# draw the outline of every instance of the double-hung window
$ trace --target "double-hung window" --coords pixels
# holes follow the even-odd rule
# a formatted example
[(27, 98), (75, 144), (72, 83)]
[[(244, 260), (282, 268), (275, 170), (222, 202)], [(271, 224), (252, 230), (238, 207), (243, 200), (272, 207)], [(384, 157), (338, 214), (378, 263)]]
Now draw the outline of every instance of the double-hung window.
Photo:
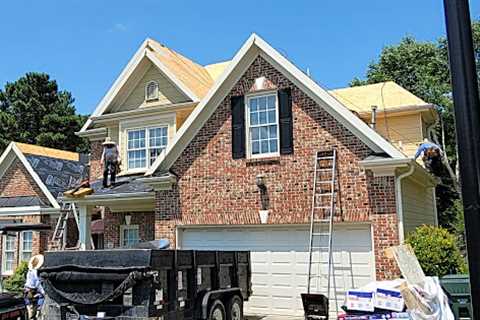
[(168, 141), (168, 126), (161, 126), (159, 127), (155, 127), (143, 128), (127, 130), (127, 160), (128, 170), (137, 169), (145, 169), (151, 166), (161, 152), (166, 148)]
[(247, 144), (248, 152), (251, 157), (270, 156), (275, 156), (279, 154), (279, 136), (278, 113), (277, 94), (266, 94), (264, 95), (260, 95), (248, 97), (247, 102)]
[(3, 236), (3, 272), (6, 273), (12, 273), (14, 268), (15, 245), (16, 241), (16, 236), (10, 235), (7, 235)]
[(121, 246), (127, 248), (135, 246), (139, 241), (139, 226), (137, 225), (122, 225), (120, 230), (121, 234), (120, 233)]
[(22, 261), (29, 261), (32, 256), (33, 236), (33, 232), (31, 231), (24, 231), (23, 233), (22, 231), (21, 242), (21, 253), (20, 251)]

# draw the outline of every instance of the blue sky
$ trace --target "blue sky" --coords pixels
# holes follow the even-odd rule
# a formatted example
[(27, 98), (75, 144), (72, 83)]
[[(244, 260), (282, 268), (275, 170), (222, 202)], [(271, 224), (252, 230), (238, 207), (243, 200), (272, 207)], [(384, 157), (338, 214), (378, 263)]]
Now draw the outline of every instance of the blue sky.
[[(433, 40), (445, 34), (443, 10), (443, 0), (406, 0), (398, 1), (374, 0), (260, 1), (243, 0), (239, 1), (177, 1), (143, 0), (128, 1), (116, 0), (89, 1), (85, 0), (53, 1), (48, 0), (32, 1), (3, 1), (0, 23), (2, 46), (0, 50), (0, 87), (30, 71), (46, 72), (59, 82), (60, 87), (73, 93), (78, 111), (87, 115), (93, 110), (146, 36), (153, 38), (201, 64), (207, 64), (230, 59), (252, 32), (257, 33), (304, 70), (308, 67), (313, 77), (326, 88), (336, 88), (346, 86), (353, 77), (364, 75), (368, 63), (374, 59), (385, 45), (397, 43), (403, 36), (410, 34), (422, 40)], [(471, 1), (471, 16), (480, 18), (480, 1)]]

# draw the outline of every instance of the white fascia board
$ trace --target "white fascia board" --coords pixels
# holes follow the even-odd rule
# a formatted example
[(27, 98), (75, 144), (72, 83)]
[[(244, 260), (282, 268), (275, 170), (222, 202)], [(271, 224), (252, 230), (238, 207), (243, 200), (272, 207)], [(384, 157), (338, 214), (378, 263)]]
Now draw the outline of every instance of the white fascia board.
[(39, 206), (26, 206), (24, 207), (10, 207), (0, 208), (0, 214), (2, 215), (15, 216), (28, 216), (35, 215), (50, 214), (48, 215), (55, 214), (59, 214), (61, 209), (57, 208), (43, 208)]
[(387, 159), (383, 159), (363, 160), (359, 161), (360, 166), (366, 169), (378, 168), (383, 167), (404, 167), (408, 165), (410, 163), (415, 161), (411, 158), (405, 158), (401, 159), (393, 158), (385, 158)]
[(12, 149), (15, 153), (33, 179), (50, 202), (53, 207), (56, 208), (60, 208), (60, 206), (55, 198), (48, 189), (35, 171), (31, 166), (27, 159), (14, 143), (12, 143)]
[(59, 199), (66, 203), (87, 204), (85, 205), (91, 204), (93, 205), (98, 204), (101, 202), (123, 201), (142, 200), (150, 200), (155, 198), (155, 192), (137, 192), (135, 193), (126, 193), (104, 194), (95, 194), (86, 196), (81, 198), (76, 198), (62, 197)]
[(108, 134), (108, 132), (107, 128), (96, 128), (94, 129), (88, 129), (84, 131), (76, 132), (75, 134), (80, 137), (85, 138), (87, 138), (92, 141), (93, 140), (101, 140), (105, 138)]
[[(152, 175), (161, 166), (162, 169), (168, 170), (169, 168), (205, 123), (215, 110), (214, 108), (207, 108), (207, 105), (216, 101), (220, 103), (228, 92), (227, 89), (222, 97), (215, 97), (220, 90), (227, 87), (226, 81), (235, 69), (239, 69), (240, 63), (253, 46), (255, 39), (255, 34), (252, 34), (240, 49), (225, 69), (213, 86), (188, 117), (177, 132), (171, 144), (162, 152), (164, 156), (160, 155), (145, 174), (147, 176)], [(236, 79), (240, 78), (243, 72), (239, 72)]]
[(13, 153), (12, 147), (13, 149), (14, 142), (10, 142), (10, 143), (4, 151), (0, 157), (0, 178), (1, 178), (11, 164), (13, 159), (13, 158), (11, 155), (12, 151)]
[(193, 138), (215, 110), (215, 108), (224, 98), (249, 65), (258, 54), (274, 65), (337, 120), (346, 126), (353, 134), (357, 136), (368, 146), (377, 152), (386, 152), (390, 157), (406, 159), (406, 156), (366, 124), (326, 91), (258, 36), (253, 33), (237, 53), (221, 76), (203, 99), (190, 115), (175, 136), (174, 140), (165, 151), (165, 156), (157, 159), (145, 175), (151, 175), (158, 169), (168, 170), (184, 149)]
[(199, 101), (199, 98), (181, 81), (156, 57), (154, 53), (153, 53), (148, 50), (146, 50), (146, 55), (159, 70), (175, 85), (177, 89), (181, 91), (194, 102)]
[[(92, 116), (97, 116), (102, 115), (110, 104), (136, 68), (139, 64), (146, 53), (146, 48), (148, 44), (148, 39), (146, 39), (139, 48), (118, 77), (91, 115)], [(79, 132), (79, 134), (87, 130), (92, 122), (92, 120), (89, 116), (89, 118)]]

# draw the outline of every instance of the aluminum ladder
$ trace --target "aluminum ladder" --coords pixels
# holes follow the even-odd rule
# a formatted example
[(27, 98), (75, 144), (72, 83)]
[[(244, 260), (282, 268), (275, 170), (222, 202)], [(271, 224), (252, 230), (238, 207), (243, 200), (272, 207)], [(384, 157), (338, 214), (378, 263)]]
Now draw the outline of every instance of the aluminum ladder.
[[(308, 278), (307, 292), (311, 294), (311, 284), (312, 280), (316, 279), (316, 287), (318, 292), (320, 288), (320, 279), (326, 277), (322, 272), (322, 257), (326, 252), (328, 258), (326, 279), (327, 285), (327, 293), (326, 295), (329, 300), (335, 299), (336, 310), (338, 314), (338, 307), (333, 260), (333, 240), (334, 222), (336, 199), (336, 180), (337, 176), (336, 171), (337, 153), (334, 149), (327, 151), (320, 151), (316, 152), (314, 162), (314, 171), (311, 213), (310, 220), (309, 251)], [(331, 295), (331, 279), (333, 282), (333, 298)], [(317, 270), (317, 275), (312, 271), (315, 266)], [(318, 252), (318, 257), (313, 256)]]
[[(66, 235), (68, 221), (71, 215), (74, 217), (78, 229), (79, 227), (79, 220), (77, 211), (74, 203), (67, 202), (63, 202), (60, 212), (60, 215), (57, 221), (56, 225), (51, 241), (51, 246), (53, 250), (65, 250), (67, 242)], [(77, 242), (77, 247), (79, 244)]]

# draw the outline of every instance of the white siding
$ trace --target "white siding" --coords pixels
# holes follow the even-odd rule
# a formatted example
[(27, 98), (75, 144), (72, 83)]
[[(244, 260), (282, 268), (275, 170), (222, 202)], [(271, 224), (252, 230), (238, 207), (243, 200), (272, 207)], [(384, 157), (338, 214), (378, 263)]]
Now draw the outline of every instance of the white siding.
[[(189, 99), (182, 94), (159, 70), (157, 67), (151, 64), (149, 68), (124, 101), (113, 108), (111, 113), (122, 111), (134, 110), (140, 107), (147, 107), (151, 105), (162, 105), (173, 104), (188, 101)], [(159, 86), (159, 96), (158, 100), (146, 102), (145, 99), (145, 90), (146, 84), (152, 80), (157, 82)], [(128, 88), (124, 88), (124, 90), (129, 90)]]
[(404, 222), (405, 235), (412, 231), (417, 227), (424, 224), (430, 225), (434, 225), (436, 220), (435, 217), (436, 214), (435, 209), (435, 200), (433, 197), (432, 187), (427, 187), (422, 185), (410, 178), (407, 178), (402, 181), (402, 198)]

